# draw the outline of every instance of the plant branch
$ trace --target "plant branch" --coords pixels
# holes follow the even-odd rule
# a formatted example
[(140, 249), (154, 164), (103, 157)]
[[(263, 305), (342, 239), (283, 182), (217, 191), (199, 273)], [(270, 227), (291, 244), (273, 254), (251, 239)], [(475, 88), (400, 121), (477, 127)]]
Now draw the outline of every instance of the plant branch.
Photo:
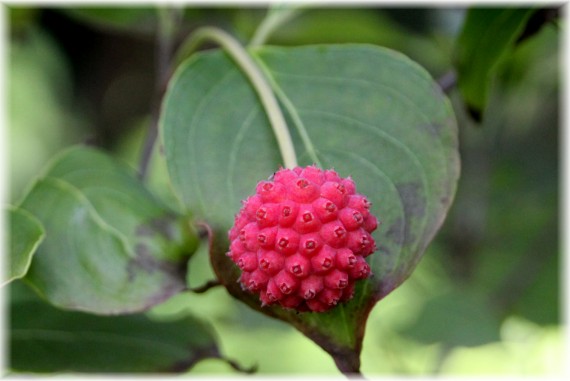
[(436, 81), (439, 86), (441, 89), (445, 94), (449, 94), (454, 87), (456, 86), (457, 82), (457, 75), (454, 69), (450, 70), (444, 74)]
[(215, 287), (222, 285), (220, 281), (218, 280), (210, 280), (208, 281), (202, 285), (197, 287), (189, 288), (187, 290), (198, 294), (207, 292), (209, 290)]
[(162, 7), (157, 9), (158, 17), (158, 27), (156, 43), (156, 69), (155, 92), (151, 114), (151, 123), (145, 139), (139, 161), (139, 180), (144, 181), (147, 174), (150, 161), (156, 140), (158, 136), (158, 128), (160, 109), (160, 105), (162, 101), (171, 72), (170, 64), (173, 54), (174, 39), (181, 17), (181, 13), (179, 9)]
[(249, 44), (250, 47), (257, 47), (264, 44), (275, 30), (295, 17), (301, 11), (297, 8), (283, 8), (280, 6), (272, 6), (268, 10), (266, 15), (256, 30)]
[(293, 168), (297, 166), (297, 158), (289, 131), (283, 115), (277, 100), (271, 88), (263, 74), (254, 62), (243, 46), (231, 35), (217, 28), (211, 27), (203, 27), (196, 30), (189, 41), (182, 50), (183, 57), (194, 51), (202, 42), (207, 40), (212, 41), (221, 46), (228, 55), (232, 58), (247, 77), (258, 95), (266, 113), (276, 138), (283, 161), (284, 167), (289, 168)]

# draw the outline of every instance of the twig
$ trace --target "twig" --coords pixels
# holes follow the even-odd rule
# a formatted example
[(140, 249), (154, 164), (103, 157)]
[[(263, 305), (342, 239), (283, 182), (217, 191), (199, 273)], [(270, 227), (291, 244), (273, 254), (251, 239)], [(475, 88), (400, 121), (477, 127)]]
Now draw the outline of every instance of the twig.
[(457, 76), (456, 72), (452, 69), (440, 77), (437, 81), (438, 84), (441, 89), (444, 93), (449, 94), (452, 89), (456, 86), (457, 82)]
[(212, 288), (222, 285), (222, 283), (218, 280), (209, 280), (204, 284), (200, 286), (192, 288), (187, 288), (187, 291), (189, 291), (200, 294), (200, 293), (204, 293), (211, 289)]

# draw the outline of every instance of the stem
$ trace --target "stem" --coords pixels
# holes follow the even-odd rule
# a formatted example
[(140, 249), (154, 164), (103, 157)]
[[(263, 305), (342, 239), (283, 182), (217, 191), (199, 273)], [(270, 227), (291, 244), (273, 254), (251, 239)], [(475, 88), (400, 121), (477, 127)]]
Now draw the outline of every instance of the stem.
[(299, 9), (284, 8), (286, 9), (271, 6), (268, 10), (266, 15), (256, 30), (249, 44), (250, 47), (257, 47), (263, 45), (275, 30), (293, 18), (299, 13)]
[(151, 124), (147, 133), (139, 161), (139, 180), (144, 181), (147, 174), (150, 161), (156, 140), (158, 136), (158, 126), (160, 110), (160, 105), (162, 101), (171, 72), (170, 68), (170, 64), (173, 53), (173, 40), (176, 33), (178, 23), (180, 19), (180, 13), (179, 9), (158, 8), (158, 27), (156, 45), (157, 56), (156, 57), (156, 71), (155, 92), (151, 114)]
[(215, 287), (220, 286), (223, 284), (218, 280), (210, 280), (208, 281), (202, 285), (197, 287), (189, 288), (187, 290), (198, 294), (207, 292), (209, 290)]
[(279, 86), (269, 73), (269, 70), (259, 58), (257, 60), (260, 67), (265, 70), (267, 78), (273, 90), (289, 114), (299, 134), (307, 152), (307, 153), (315, 165), (322, 168), (322, 164), (318, 158), (316, 150), (310, 138), (303, 122), (293, 104), (282, 89)]
[(449, 94), (453, 88), (457, 85), (457, 75), (456, 73), (453, 69), (447, 72), (438, 79), (437, 82), (441, 89), (445, 94)]
[(267, 115), (276, 138), (283, 161), (284, 166), (291, 169), (297, 166), (297, 160), (295, 151), (287, 125), (276, 98), (270, 86), (262, 73), (241, 44), (233, 37), (227, 33), (217, 28), (211, 27), (203, 27), (196, 30), (193, 35), (187, 46), (184, 47), (184, 56), (194, 50), (205, 40), (210, 40), (220, 45), (224, 50), (236, 63), (250, 81), (254, 89), (258, 95)]

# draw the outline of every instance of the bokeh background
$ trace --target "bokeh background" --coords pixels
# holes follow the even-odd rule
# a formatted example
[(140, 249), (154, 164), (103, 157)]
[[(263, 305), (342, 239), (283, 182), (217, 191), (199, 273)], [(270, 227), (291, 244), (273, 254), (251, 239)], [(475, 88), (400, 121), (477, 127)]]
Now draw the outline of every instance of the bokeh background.
[[(559, 150), (561, 102), (561, 37), (565, 22), (560, 16), (520, 44), (501, 62), (493, 81), (489, 103), (482, 122), (476, 123), (468, 116), (456, 89), (449, 92), (459, 124), (462, 161), (462, 174), (455, 202), (444, 226), (409, 280), (378, 304), (368, 320), (362, 355), (362, 372), (366, 375), (558, 375), (564, 366), (565, 345), (561, 280)], [(39, 174), (48, 160), (64, 147), (80, 143), (99, 146), (137, 167), (155, 103), (157, 62), (156, 10), (151, 7), (110, 8), (6, 6), (7, 42), (6, 106), (9, 204), (15, 204), (23, 195), (28, 184)], [(437, 80), (452, 68), (454, 42), (466, 14), (463, 8), (382, 8), (377, 7), (304, 9), (271, 37), (268, 43), (279, 45), (362, 42), (382, 45), (402, 52), (423, 65)], [(257, 364), (259, 372), (273, 374), (339, 374), (330, 356), (287, 324), (263, 316), (234, 300), (219, 286), (203, 294), (180, 294), (149, 312), (152, 316), (191, 313), (213, 323), (224, 354), (246, 366)], [(182, 13), (177, 43), (199, 26), (217, 25), (247, 42), (267, 11), (262, 7), (186, 7)], [(172, 199), (165, 164), (158, 145), (154, 153), (147, 182), (152, 191), (167, 201)], [(204, 249), (191, 262), (188, 281), (193, 287), (213, 278)], [(220, 360), (206, 360), (193, 367), (191, 374), (225, 374), (233, 370)]]

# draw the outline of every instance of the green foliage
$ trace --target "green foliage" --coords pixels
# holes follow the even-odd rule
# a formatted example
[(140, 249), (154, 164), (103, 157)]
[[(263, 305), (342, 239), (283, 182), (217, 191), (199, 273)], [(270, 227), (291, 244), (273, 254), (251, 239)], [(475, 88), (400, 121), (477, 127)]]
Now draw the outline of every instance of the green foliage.
[(453, 197), (458, 174), (457, 139), (455, 121), (449, 105), (429, 75), (412, 61), (390, 50), (364, 45), (324, 46), (301, 48), (260, 48), (252, 52), (270, 80), (289, 116), (294, 142), (300, 163), (306, 165), (316, 161), (326, 168), (334, 167), (343, 176), (352, 176), (361, 191), (375, 204), (374, 211), (382, 219), (383, 225), (374, 235), (380, 250), (368, 260), (375, 277), (360, 284), (352, 301), (326, 314), (296, 314), (277, 307), (260, 309), (258, 300), (239, 290), (235, 268), (224, 255), (228, 243), (223, 232), (231, 226), (241, 201), (252, 192), (257, 182), (273, 173), (281, 163), (274, 138), (258, 99), (239, 69), (221, 53), (200, 54), (183, 65), (174, 76), (165, 99), (161, 123), (167, 163), (173, 184), (185, 206), (207, 221), (220, 235), (213, 235), (215, 251), (214, 269), (233, 294), (255, 308), (290, 322), (334, 355), (336, 360), (359, 353), (366, 318), (374, 303), (394, 289), (408, 277), (440, 225)]
[(42, 244), (26, 278), (40, 293), (57, 306), (103, 314), (125, 313), (143, 310), (163, 300), (185, 288), (185, 276), (186, 262), (195, 249), (196, 237), (186, 217), (178, 215), (168, 210), (139, 184), (131, 170), (101, 152), (86, 148), (76, 148), (67, 151), (58, 158), (43, 178), (38, 180), (21, 204), (21, 208), (31, 213), (39, 219), (46, 228), (47, 238)]
[(0, 284), (5, 284), (22, 277), (27, 273), (30, 264), (37, 247), (45, 237), (45, 232), (43, 227), (39, 221), (31, 214), (21, 209), (15, 208), (11, 208), (7, 210), (8, 214), (10, 237), (9, 262), (7, 267), (7, 271), (3, 272)]
[(171, 321), (155, 321), (143, 315), (118, 316), (110, 317), (77, 312), (66, 312), (35, 300), (29, 300), (12, 303), (10, 310), (11, 329), (8, 336), (10, 348), (10, 365), (13, 370), (19, 371), (45, 373), (49, 372), (118, 373), (149, 373), (182, 372), (190, 368), (197, 362), (206, 358), (221, 358), (212, 329), (208, 324), (189, 316)]
[[(559, 81), (559, 30), (549, 22), (560, 9), (471, 8), (465, 12), (457, 9), (287, 8), (254, 9), (236, 8), (72, 7), (45, 9), (10, 6), (9, 124), (10, 202), (19, 206), (7, 209), (11, 264), (2, 281), (11, 294), (9, 334), (10, 367), (13, 372), (183, 372), (204, 358), (221, 358), (212, 328), (194, 315), (213, 323), (229, 353), (244, 362), (259, 362), (262, 372), (336, 374), (335, 364), (321, 349), (290, 328), (294, 326), (331, 354), (341, 372), (359, 371), (361, 347), (363, 372), (404, 374), (501, 372), (509, 374), (541, 374), (562, 369), (560, 329), (557, 152)], [(220, 27), (243, 40), (251, 38), (249, 52), (269, 80), (290, 126), (299, 163), (331, 167), (356, 179), (358, 190), (369, 197), (382, 224), (374, 235), (380, 250), (368, 258), (375, 276), (358, 284), (355, 299), (324, 314), (296, 313), (275, 307), (261, 307), (257, 296), (243, 292), (236, 281), (240, 272), (227, 258), (227, 230), (244, 197), (252, 193), (256, 182), (270, 176), (283, 161), (260, 100), (236, 63), (220, 52), (198, 53), (180, 66), (173, 48), (191, 31), (204, 24)], [(132, 118), (119, 115), (111, 128), (97, 116), (108, 102), (120, 110), (138, 97), (110, 101), (114, 84), (132, 75), (125, 66), (155, 90), (155, 105)], [(136, 165), (147, 132), (149, 124), (161, 116), (162, 144), (155, 144), (145, 185), (117, 157)], [(457, 69), (459, 92), (450, 91), (461, 134), (457, 138), (452, 108), (432, 79), (451, 70)], [(89, 148), (74, 148), (58, 155), (38, 181), (35, 177), (48, 158), (70, 144), (87, 140), (110, 148), (110, 154)], [(447, 224), (415, 268), (448, 212), (458, 175), (457, 145), (461, 146), (462, 177)], [(139, 53), (117, 61), (116, 51), (131, 50), (153, 52), (159, 54), (157, 69), (140, 64)], [(98, 44), (75, 45), (58, 33), (65, 26), (97, 39)], [(216, 276), (225, 286), (201, 295), (179, 291), (206, 283)], [(234, 361), (201, 361), (197, 372), (225, 372)], [(195, 223), (210, 231), (210, 245), (198, 245)], [(20, 291), (23, 282), (33, 287), (48, 303)], [(486, 113), (480, 130), (464, 112), (465, 103), (473, 117)], [(158, 107), (170, 73), (174, 72), (162, 109)], [(105, 66), (93, 66), (92, 57), (104, 57)], [(23, 185), (33, 179), (29, 192), (22, 197)], [(395, 15), (409, 19), (410, 30)], [(268, 43), (303, 48), (267, 47)], [(132, 314), (153, 307), (148, 315)], [(383, 297), (381, 308), (372, 308)]]
[(516, 39), (523, 29), (528, 19), (534, 11), (533, 9), (507, 8), (473, 8), (468, 11), (462, 31), (456, 42), (455, 56), (458, 79), (458, 86), (467, 105), (474, 115), (480, 115), (484, 110), (487, 100), (492, 76), (497, 65), (513, 46)]
[(114, 7), (92, 6), (69, 8), (64, 9), (65, 13), (81, 22), (87, 23), (96, 27), (125, 32), (133, 31), (139, 33), (150, 34), (154, 33), (157, 27), (157, 11), (152, 7)]

